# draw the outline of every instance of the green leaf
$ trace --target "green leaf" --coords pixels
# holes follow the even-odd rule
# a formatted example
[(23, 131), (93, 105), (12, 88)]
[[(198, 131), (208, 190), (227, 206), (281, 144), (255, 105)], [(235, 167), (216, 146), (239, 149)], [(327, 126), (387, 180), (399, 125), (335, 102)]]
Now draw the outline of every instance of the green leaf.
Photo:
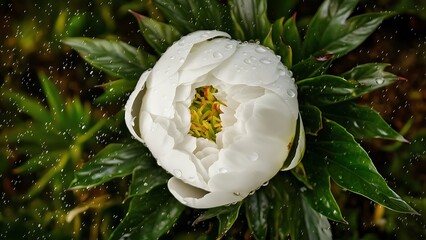
[(13, 170), (15, 174), (30, 173), (35, 172), (46, 169), (47, 168), (51, 168), (54, 164), (56, 162), (59, 160), (63, 151), (61, 150), (57, 150), (55, 151), (48, 151), (42, 152), (42, 153), (32, 157), (29, 159), (23, 164)]
[(354, 84), (349, 82), (342, 78), (332, 75), (323, 75), (312, 78), (309, 78), (298, 82), (298, 88), (299, 96), (311, 104), (316, 106), (320, 106), (332, 104), (352, 99), (357, 97), (356, 92)]
[(64, 43), (72, 47), (89, 63), (95, 67), (106, 72), (107, 73), (117, 77), (135, 81), (138, 80), (143, 72), (154, 65), (157, 58), (139, 49), (133, 47), (123, 42), (98, 39), (82, 38), (69, 38), (62, 41)]
[(340, 222), (345, 222), (344, 218), (343, 218), (339, 207), (334, 197), (331, 192), (330, 177), (322, 163), (318, 162), (318, 158), (320, 158), (323, 156), (316, 152), (309, 149), (307, 149), (303, 160), (307, 175), (309, 176), (310, 183), (314, 186), (312, 189), (306, 188), (301, 188), (306, 201), (310, 204), (311, 207), (321, 214), (332, 220)]
[(166, 171), (159, 167), (158, 168), (146, 169), (142, 168), (138, 168), (134, 170), (130, 187), (128, 198), (133, 196), (142, 195), (147, 193), (156, 187), (165, 184), (170, 177), (170, 176)]
[(356, 81), (359, 85), (360, 90), (361, 94), (367, 93), (372, 91), (378, 88), (386, 86), (395, 82), (401, 78), (391, 73), (383, 71), (390, 64), (382, 63), (368, 63), (366, 64), (358, 65), (349, 71), (342, 74), (341, 76), (349, 81)]
[(231, 14), (232, 22), (234, 29), (234, 34), (233, 36), (237, 39), (244, 41), (253, 40), (263, 40), (267, 35), (269, 31), (270, 27), (270, 23), (267, 16), (267, 0), (231, 0), (228, 2), (231, 10)]
[(283, 28), (284, 30), (281, 36), (282, 36), (282, 41), (287, 45), (291, 47), (292, 51), (292, 63), (295, 64), (299, 62), (301, 57), (302, 49), (302, 45), (300, 36), (296, 24), (296, 17), (294, 14), (293, 16), (285, 21)]
[(43, 123), (52, 121), (50, 114), (45, 107), (36, 100), (22, 94), (16, 92), (8, 91), (1, 89), (1, 95), (2, 101), (9, 101), (14, 107), (18, 112), (22, 112), (29, 115), (33, 120)]
[(311, 208), (303, 196), (303, 192), (306, 188), (291, 175), (285, 174), (278, 174), (270, 182), (268, 188), (271, 211), (272, 214), (269, 223), (273, 223), (273, 229), (271, 227), (270, 238), (275, 239), (286, 239), (289, 237), (292, 239), (331, 239), (331, 233), (330, 226), (327, 219)]
[(219, 238), (226, 234), (226, 233), (232, 226), (238, 217), (240, 208), (242, 204), (242, 202), (237, 202), (237, 203), (226, 206), (218, 207), (209, 209), (206, 211), (201, 215), (194, 221), (194, 225), (202, 221), (216, 217), (218, 218), (219, 222), (218, 236)]
[(64, 109), (64, 103), (54, 83), (50, 81), (47, 77), (47, 76), (42, 73), (39, 73), (39, 79), (46, 97), (52, 117), (58, 122), (61, 123), (64, 121), (65, 117), (63, 109)]
[(130, 144), (110, 144), (98, 153), (92, 160), (87, 163), (79, 170), (75, 174), (75, 178), (70, 187), (74, 189), (81, 188), (87, 188), (99, 185), (114, 178), (130, 175), (137, 167), (146, 169), (152, 167), (152, 163), (155, 162), (150, 154), (148, 149), (139, 143), (134, 143)]
[(170, 24), (177, 28), (181, 34), (185, 34), (199, 30), (219, 30), (229, 32), (229, 13), (227, 8), (217, 0), (154, 0), (155, 4), (170, 22)]
[(132, 199), (128, 212), (126, 216), (117, 227), (109, 238), (110, 240), (123, 239), (130, 239), (147, 240), (158, 239), (173, 227), (173, 225), (177, 220), (185, 208), (185, 206), (181, 204), (165, 189), (161, 187), (157, 187), (148, 193), (143, 195), (137, 196)]
[(134, 90), (136, 83), (136, 81), (131, 81), (123, 79), (119, 79), (121, 80), (117, 80), (106, 83), (105, 83), (99, 86), (104, 89), (104, 93), (95, 100), (95, 103), (108, 103), (113, 104), (121, 100), (127, 100), (128, 94)]
[(270, 205), (269, 200), (266, 194), (263, 189), (257, 191), (252, 195), (247, 198), (244, 202), (245, 206), (246, 217), (248, 222), (249, 227), (252, 233), (257, 240), (266, 239), (267, 235), (268, 225), (268, 217), (270, 209)]
[(297, 82), (304, 79), (313, 77), (318, 76), (326, 72), (330, 65), (333, 59), (333, 55), (331, 54), (322, 53), (316, 56), (310, 56), (310, 57), (299, 62), (291, 67), (292, 73), (293, 71), (293, 76)]
[(167, 49), (170, 46), (176, 41), (180, 39), (181, 35), (175, 27), (171, 25), (160, 22), (148, 17), (139, 14), (135, 12), (131, 11), (137, 20), (142, 34), (149, 45), (159, 54), (164, 53)]
[(311, 105), (300, 105), (299, 108), (303, 123), (305, 132), (307, 134), (314, 135), (316, 136), (318, 132), (322, 129), (322, 114), (320, 109), (315, 106)]
[(331, 228), (327, 218), (326, 218), (317, 212), (307, 203), (306, 199), (302, 195), (301, 199), (304, 216), (305, 225), (307, 230), (306, 232), (308, 235), (308, 239), (316, 240), (317, 239), (321, 240), (332, 239), (332, 234), (330, 228)]
[(304, 58), (308, 58), (311, 55), (316, 55), (318, 52), (323, 51), (335, 55), (336, 59), (346, 54), (354, 49), (362, 43), (370, 34), (374, 32), (379, 25), (384, 19), (393, 15), (392, 13), (369, 13), (355, 16), (347, 20), (358, 2), (357, 0), (325, 0), (312, 19), (306, 34), (303, 48)]
[(282, 36), (281, 36), (284, 30), (283, 23), (283, 18), (281, 18), (277, 20), (271, 25), (271, 27), (267, 36), (263, 39), (262, 44), (263, 45), (271, 49), (279, 55), (281, 56), (281, 62), (286, 66), (290, 68), (292, 65), (292, 50), (290, 46), (285, 44), (282, 40)]
[(345, 102), (328, 106), (323, 108), (323, 112), (326, 117), (340, 124), (356, 138), (362, 139), (365, 138), (379, 138), (402, 141), (403, 142), (408, 142), (401, 135), (390, 127), (382, 118), (379, 114), (369, 107), (362, 106), (349, 102)]
[(365, 150), (354, 140), (353, 136), (342, 127), (336, 123), (329, 120), (325, 120), (323, 129), (319, 133), (318, 137), (311, 139), (310, 144), (312, 150), (316, 152), (315, 164), (321, 166), (325, 166), (328, 173), (335, 182), (341, 186), (353, 192), (364, 196), (394, 211), (406, 213), (417, 213), (404, 200), (388, 187), (384, 179), (377, 171), (374, 165)]

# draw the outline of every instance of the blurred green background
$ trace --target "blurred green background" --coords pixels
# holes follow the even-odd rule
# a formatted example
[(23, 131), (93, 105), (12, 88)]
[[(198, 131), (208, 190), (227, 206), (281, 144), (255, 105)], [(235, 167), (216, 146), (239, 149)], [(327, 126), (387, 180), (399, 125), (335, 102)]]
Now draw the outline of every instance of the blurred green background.
[[(0, 195), (0, 239), (105, 239), (124, 216), (127, 206), (124, 201), (129, 179), (121, 179), (90, 190), (68, 191), (68, 187), (73, 177), (73, 172), (104, 146), (124, 135), (120, 112), (125, 98), (101, 103), (94, 101), (105, 89), (100, 85), (112, 79), (84, 62), (76, 52), (61, 43), (61, 39), (80, 36), (122, 40), (136, 47), (145, 48), (145, 44), (136, 21), (128, 9), (157, 18), (161, 17), (150, 0), (138, 1), (112, 0), (70, 1), (24, 0), (18, 1), (0, 0)], [(341, 73), (358, 64), (370, 62), (384, 62), (392, 64), (387, 70), (407, 79), (363, 97), (358, 101), (379, 111), (386, 121), (409, 140), (410, 144), (376, 140), (363, 142), (379, 171), (386, 179), (391, 187), (421, 214), (417, 216), (399, 214), (375, 205), (369, 200), (337, 188), (333, 190), (348, 224), (332, 223), (334, 239), (401, 239), (426, 238), (426, 2), (422, 0), (378, 1), (361, 1), (355, 13), (386, 10), (396, 11), (398, 15), (385, 21), (379, 29), (360, 47), (334, 64), (332, 68), (333, 73)], [(322, 1), (307, 0), (303, 1), (288, 1), (294, 8), (302, 29)], [(177, 228), (175, 234), (184, 236), (188, 232), (205, 230)], [(271, 19), (275, 18), (273, 9), (269, 9)]]

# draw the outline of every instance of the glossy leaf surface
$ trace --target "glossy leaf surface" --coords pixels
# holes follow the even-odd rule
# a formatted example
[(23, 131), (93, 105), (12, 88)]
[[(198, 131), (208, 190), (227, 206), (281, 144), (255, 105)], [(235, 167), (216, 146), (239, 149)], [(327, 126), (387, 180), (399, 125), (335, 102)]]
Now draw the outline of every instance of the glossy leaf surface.
[(149, 68), (153, 66), (157, 58), (141, 50), (120, 41), (112, 41), (100, 39), (80, 38), (70, 38), (62, 41), (73, 48), (89, 63), (95, 67), (117, 77), (129, 80), (138, 80), (142, 73)]

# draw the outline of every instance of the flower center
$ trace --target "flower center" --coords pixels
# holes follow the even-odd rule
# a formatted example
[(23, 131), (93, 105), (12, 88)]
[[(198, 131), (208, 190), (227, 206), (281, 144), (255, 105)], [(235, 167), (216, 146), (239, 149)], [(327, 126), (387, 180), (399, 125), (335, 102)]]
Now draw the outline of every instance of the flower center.
[(216, 142), (216, 134), (222, 130), (221, 120), (219, 115), (222, 113), (220, 106), (221, 104), (226, 105), (218, 100), (216, 98), (213, 94), (218, 90), (211, 86), (203, 86), (196, 89), (196, 93), (192, 102), (189, 108), (191, 116), (191, 125), (189, 130), (189, 134), (195, 137), (200, 137), (205, 138)]

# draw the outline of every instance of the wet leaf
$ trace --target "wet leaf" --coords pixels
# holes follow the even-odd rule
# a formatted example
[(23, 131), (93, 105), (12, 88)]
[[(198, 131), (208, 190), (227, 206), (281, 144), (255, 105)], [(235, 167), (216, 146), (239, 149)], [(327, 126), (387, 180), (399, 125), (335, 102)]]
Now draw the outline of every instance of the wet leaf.
[(112, 41), (100, 39), (80, 38), (69, 38), (62, 41), (63, 43), (68, 45), (75, 49), (86, 61), (95, 67), (117, 77), (129, 80), (137, 81), (143, 72), (154, 65), (157, 58), (139, 49), (133, 47), (121, 41)]
[(25, 163), (14, 169), (14, 173), (18, 174), (35, 172), (46, 169), (46, 168), (50, 168), (59, 160), (62, 153), (62, 150), (58, 150), (56, 151), (46, 152), (42, 152), (42, 153), (32, 157), (25, 162)]
[(252, 231), (252, 233), (257, 240), (266, 239), (267, 235), (268, 225), (268, 217), (270, 209), (270, 203), (268, 198), (263, 189), (257, 191), (252, 195), (247, 198), (244, 202), (246, 216), (250, 230)]
[(352, 12), (358, 2), (357, 0), (326, 0), (320, 7), (310, 23), (306, 34), (303, 48), (304, 52), (304, 58), (307, 58), (311, 55), (316, 55), (318, 52), (323, 51), (333, 54), (337, 58), (341, 57), (359, 46), (370, 34), (374, 32), (381, 22), (385, 19), (393, 15), (392, 13), (368, 13), (352, 17), (348, 19)]
[(263, 40), (267, 35), (269, 31), (270, 27), (270, 23), (267, 16), (267, 4), (266, 0), (231, 0), (228, 2), (231, 10), (231, 15), (234, 35), (233, 33), (234, 38), (244, 41), (253, 40)]
[(127, 95), (131, 93), (130, 92), (134, 90), (136, 83), (136, 81), (131, 81), (123, 79), (119, 79), (121, 80), (117, 80), (102, 84), (101, 87), (104, 88), (104, 93), (95, 100), (95, 103), (111, 103), (111, 104), (115, 103), (122, 98), (125, 98), (127, 101)]
[(218, 218), (219, 222), (218, 236), (219, 238), (226, 234), (227, 231), (231, 228), (238, 217), (240, 208), (242, 204), (242, 202), (237, 202), (237, 203), (226, 206), (218, 207), (209, 209), (206, 211), (194, 221), (194, 225), (202, 221), (216, 217)]
[(139, 14), (134, 12), (131, 12), (137, 20), (142, 34), (149, 45), (159, 54), (164, 53), (167, 49), (170, 46), (176, 41), (180, 39), (181, 35), (175, 27), (171, 25), (160, 22), (148, 17)]
[(390, 64), (382, 63), (368, 63), (366, 64), (358, 65), (349, 71), (342, 74), (341, 76), (349, 81), (357, 82), (359, 86), (358, 92), (359, 91), (361, 95), (372, 91), (381, 87), (386, 86), (395, 82), (400, 78), (392, 73), (390, 73), (383, 70)]
[(0, 95), (3, 102), (10, 102), (7, 104), (13, 105), (18, 112), (22, 112), (29, 115), (33, 120), (40, 122), (48, 122), (52, 120), (50, 114), (44, 106), (36, 100), (30, 97), (23, 94), (17, 93), (19, 92), (6, 91), (2, 89)]
[(310, 206), (306, 201), (305, 197), (300, 189), (305, 187), (290, 175), (284, 174), (279, 174), (271, 181), (268, 187), (269, 191), (268, 197), (272, 199), (271, 210), (272, 214), (269, 223), (273, 223), (270, 233), (270, 238), (275, 239), (286, 239), (289, 237), (292, 239), (331, 239), (331, 233), (330, 226), (326, 217), (323, 216), (313, 209)]
[(314, 138), (309, 141), (312, 150), (316, 152), (316, 165), (325, 166), (328, 174), (336, 183), (352, 192), (362, 195), (388, 208), (398, 212), (409, 213), (416, 213), (414, 209), (412, 208), (393, 191), (388, 186), (383, 178), (377, 171), (374, 165), (366, 152), (354, 139), (352, 135), (341, 126), (334, 122), (326, 120), (323, 128), (319, 133), (318, 137)]
[(297, 3), (297, 0), (275, 1), (277, 0), (269, 0), (267, 1), (268, 9), (268, 16), (270, 16), (270, 19), (278, 19), (282, 17), (289, 18), (291, 13), (293, 12), (292, 10), (294, 9)]
[(174, 27), (178, 29), (180, 33), (184, 34), (196, 31), (197, 30), (221, 30), (229, 33), (229, 13), (227, 8), (217, 0), (154, 0), (155, 4), (166, 17)]
[(369, 107), (363, 106), (358, 105), (350, 102), (344, 102), (342, 103), (336, 104), (325, 107), (323, 109), (324, 116), (338, 123), (342, 126), (356, 138), (362, 139), (365, 138), (379, 138), (402, 141), (403, 142), (408, 142), (401, 135), (389, 126), (378, 113)]
[(318, 162), (318, 158), (322, 158), (323, 156), (317, 152), (307, 149), (303, 160), (307, 175), (309, 176), (309, 180), (313, 187), (312, 189), (301, 187), (302, 191), (306, 201), (310, 204), (311, 207), (321, 214), (332, 220), (340, 222), (345, 222), (338, 205), (334, 197), (331, 192), (330, 177), (326, 170), (326, 167), (322, 165), (322, 163)]
[(133, 172), (135, 168), (150, 168), (155, 161), (150, 154), (148, 149), (140, 143), (133, 143), (131, 144), (110, 144), (98, 153), (93, 159), (88, 162), (79, 170), (75, 174), (75, 178), (71, 184), (71, 188), (75, 189), (80, 188), (87, 188), (99, 185), (112, 179), (129, 175)]
[[(299, 62), (301, 57), (302, 49), (302, 45), (300, 35), (296, 25), (296, 17), (294, 14), (293, 16), (286, 20), (283, 27), (284, 31), (281, 35), (282, 37), (282, 41), (287, 45), (291, 47), (292, 51), (292, 63), (295, 64)], [(287, 66), (290, 67), (292, 66)]]
[(320, 109), (312, 105), (300, 105), (299, 108), (303, 123), (305, 132), (306, 134), (315, 135), (322, 129), (322, 114)]
[(292, 66), (291, 71), (292, 69), (293, 75), (293, 76), (297, 82), (304, 79), (313, 77), (318, 76), (326, 72), (330, 65), (333, 59), (333, 54), (321, 53), (319, 55), (315, 56), (311, 56), (303, 60)]
[(59, 92), (53, 82), (50, 81), (47, 76), (42, 73), (39, 73), (39, 79), (46, 97), (52, 117), (55, 120), (59, 123), (63, 122), (65, 118), (64, 111), (63, 112), (64, 107), (64, 103), (59, 93)]
[(123, 239), (130, 239), (147, 240), (158, 239), (169, 230), (170, 230), (185, 208), (185, 206), (181, 204), (165, 189), (161, 187), (157, 187), (148, 193), (140, 196), (135, 196), (132, 200), (128, 212), (126, 216), (117, 227), (109, 238), (110, 240)]
[(170, 177), (170, 175), (166, 173), (166, 171), (161, 168), (143, 169), (145, 168), (138, 168), (134, 170), (131, 183), (128, 197), (134, 197), (132, 196), (142, 195), (147, 193), (156, 187), (167, 183), (167, 181)]

